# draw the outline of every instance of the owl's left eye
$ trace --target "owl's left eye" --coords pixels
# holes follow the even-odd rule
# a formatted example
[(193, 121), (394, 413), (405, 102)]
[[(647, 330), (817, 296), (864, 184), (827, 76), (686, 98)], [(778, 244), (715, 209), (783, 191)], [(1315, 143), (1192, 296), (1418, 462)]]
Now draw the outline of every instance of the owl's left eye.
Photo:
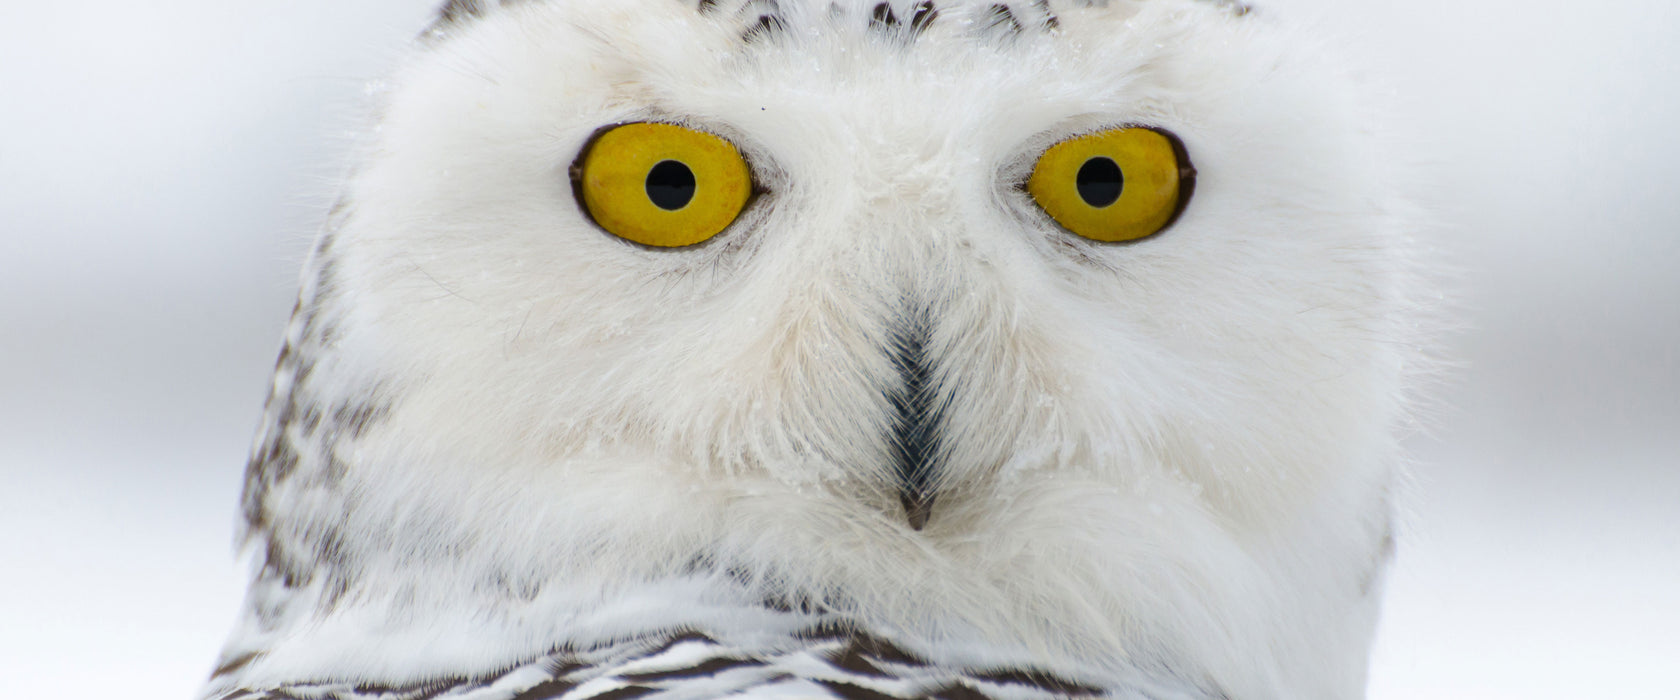
[(716, 236), (732, 223), (747, 204), (753, 189), (749, 168), (735, 146), (714, 135), (669, 123), (629, 123), (608, 129), (593, 140), (572, 170), (574, 185), (589, 216), (605, 230), (624, 239), (649, 246), (667, 248), (695, 245)]
[(1027, 190), (1040, 207), (1067, 230), (1085, 238), (1106, 242), (1134, 241), (1154, 235), (1169, 226), (1187, 204), (1196, 175), (1181, 144), (1167, 132), (1143, 127), (1128, 127), (1094, 133), (1064, 141), (1049, 148), (1038, 161), (1027, 183)]

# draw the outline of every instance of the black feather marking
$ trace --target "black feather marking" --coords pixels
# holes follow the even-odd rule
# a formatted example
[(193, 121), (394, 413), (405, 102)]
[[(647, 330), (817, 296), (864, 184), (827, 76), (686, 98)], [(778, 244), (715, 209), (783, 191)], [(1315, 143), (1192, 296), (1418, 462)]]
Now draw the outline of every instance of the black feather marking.
[(435, 40), (450, 35), (450, 30), (487, 15), (488, 6), (497, 0), (448, 0), (439, 9), (435, 18), (422, 34), (423, 38)]
[(993, 4), (987, 12), (989, 18), (986, 26), (987, 30), (999, 30), (1010, 35), (1020, 35), (1023, 31), (1023, 26), (1016, 17), (1009, 6), (1002, 4)]
[(1210, 0), (1214, 3), (1223, 6), (1228, 12), (1237, 17), (1244, 17), (1250, 14), (1254, 10), (1253, 6), (1241, 0)]
[(742, 35), (742, 41), (748, 43), (771, 40), (785, 33), (786, 29), (786, 24), (780, 17), (772, 14), (760, 14)]
[(480, 0), (448, 0), (438, 11), (437, 25), (453, 25), (469, 18), (481, 17), (485, 11)]
[(807, 615), (829, 613), (829, 606), (806, 593), (801, 591), (791, 591), (793, 592), (773, 593), (765, 596), (758, 602), (765, 607), (783, 613), (797, 613)]
[(431, 680), (415, 684), (399, 685), (390, 685), (374, 683), (359, 683), (352, 687), (355, 694), (373, 697), (399, 697), (405, 700), (429, 700), (459, 687), (472, 684), (473, 680), (463, 677), (453, 677)]
[(926, 659), (911, 653), (885, 639), (862, 632), (853, 632), (852, 643), (856, 647), (859, 653), (880, 661), (907, 666), (925, 667), (930, 665)]
[(512, 700), (556, 700), (577, 686), (577, 684), (563, 679), (554, 679), (537, 684), (513, 697)]
[(927, 29), (938, 16), (939, 12), (930, 0), (924, 0), (914, 6), (911, 17), (910, 26), (913, 35), (919, 35)]
[(928, 697), (932, 700), (993, 700), (991, 697), (964, 683), (956, 682), (931, 692)]
[(845, 655), (855, 654), (873, 661), (915, 667), (929, 667), (929, 661), (903, 649), (892, 642), (859, 629), (855, 625), (833, 620), (815, 624), (794, 634), (795, 638), (813, 642), (827, 642), (845, 640), (848, 646), (839, 653)]
[(1100, 688), (1056, 676), (1046, 671), (1035, 669), (1008, 669), (975, 674), (975, 679), (1001, 684), (1025, 685), (1066, 697), (1086, 697), (1102, 695), (1104, 691)]
[(1055, 30), (1059, 28), (1059, 19), (1050, 6), (1048, 0), (1034, 0), (1034, 6), (1038, 8), (1044, 15), (1043, 26), (1046, 30)]
[(892, 443), (895, 476), (898, 480), (901, 500), (912, 528), (918, 530), (924, 527), (931, 514), (939, 474), (936, 458), (939, 447), (943, 408), (935, 403), (936, 393), (927, 351), (932, 325), (925, 310), (899, 320), (888, 353), (901, 381), (899, 387), (888, 395), (894, 413)]
[(793, 638), (814, 642), (826, 642), (853, 638), (858, 632), (853, 626), (837, 621), (826, 621), (815, 624), (792, 634)]
[(851, 643), (842, 649), (825, 656), (824, 659), (831, 665), (838, 669), (865, 676), (871, 676), (884, 678), (888, 675), (874, 664), (870, 662), (863, 652), (862, 647), (855, 638)]
[(594, 696), (590, 696), (588, 700), (628, 700), (641, 697), (658, 691), (658, 689), (649, 687), (631, 685)]
[(555, 656), (549, 659), (544, 665), (549, 675), (556, 679), (568, 677), (575, 672), (589, 668), (586, 664), (579, 662), (571, 655), (574, 653), (569, 644), (554, 652)]
[(229, 674), (239, 670), (250, 664), (253, 661), (262, 656), (262, 652), (249, 652), (228, 660), (219, 665), (212, 673), (210, 677), (214, 678)]
[(697, 11), (701, 14), (708, 14), (716, 9), (717, 0), (698, 0), (697, 7)]
[(873, 7), (869, 26), (871, 30), (882, 31), (895, 31), (900, 27), (900, 22), (889, 4), (885, 2), (881, 2)]

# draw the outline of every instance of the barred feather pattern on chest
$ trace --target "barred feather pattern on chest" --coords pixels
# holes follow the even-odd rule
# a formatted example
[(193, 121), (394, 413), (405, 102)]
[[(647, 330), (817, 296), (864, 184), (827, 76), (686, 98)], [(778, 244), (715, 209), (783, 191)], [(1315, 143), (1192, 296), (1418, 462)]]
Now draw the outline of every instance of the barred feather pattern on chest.
[(1110, 697), (1125, 700), (1210, 700), (1215, 697), (1175, 683), (1140, 681), (1119, 693), (1036, 669), (959, 669), (934, 664), (881, 638), (832, 626), (818, 626), (799, 631), (789, 639), (792, 645), (772, 650), (729, 646), (694, 630), (647, 637), (584, 651), (564, 650), (478, 677), (436, 679), (404, 686), (339, 683), (301, 684), (259, 691), (235, 691), (216, 700), (571, 700), (675, 700), (679, 698), (830, 698), (854, 700), (922, 699), (937, 700), (1025, 700)]

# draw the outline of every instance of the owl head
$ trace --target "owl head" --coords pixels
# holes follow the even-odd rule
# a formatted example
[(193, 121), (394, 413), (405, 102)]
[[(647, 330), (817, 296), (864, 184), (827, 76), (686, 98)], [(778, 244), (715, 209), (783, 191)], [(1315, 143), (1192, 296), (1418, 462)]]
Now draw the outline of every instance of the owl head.
[(329, 658), (347, 629), (426, 630), (435, 662), (497, 656), (566, 638), (612, 635), (655, 615), (701, 625), (728, 600), (798, 601), (796, 608), (890, 625), (916, 640), (977, 640), (1054, 665), (1173, 671), (1235, 696), (1333, 697), (1359, 692), (1389, 538), (1389, 493), (1410, 343), (1407, 255), (1385, 157), (1338, 70), (1261, 12), (1209, 0), (828, 2), (676, 0), (456, 2), (383, 91), (375, 128), (310, 263), (250, 472), (244, 507), (261, 566), (247, 637), (278, 667)]

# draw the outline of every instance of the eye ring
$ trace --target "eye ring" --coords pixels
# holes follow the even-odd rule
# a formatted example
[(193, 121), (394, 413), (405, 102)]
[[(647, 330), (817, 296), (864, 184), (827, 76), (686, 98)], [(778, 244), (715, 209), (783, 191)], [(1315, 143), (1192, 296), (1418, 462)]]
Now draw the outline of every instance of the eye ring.
[(601, 229), (625, 241), (655, 249), (685, 248), (706, 242), (731, 226), (759, 191), (744, 157), (732, 143), (714, 134), (664, 122), (629, 122), (602, 127), (585, 143), (569, 171), (575, 197), (583, 214)]
[(1171, 227), (1187, 208), (1195, 189), (1196, 171), (1181, 139), (1168, 130), (1145, 126), (1123, 126), (1065, 139), (1044, 150), (1022, 188), (1045, 213), (1067, 232), (1101, 243), (1129, 243), (1150, 238)]

